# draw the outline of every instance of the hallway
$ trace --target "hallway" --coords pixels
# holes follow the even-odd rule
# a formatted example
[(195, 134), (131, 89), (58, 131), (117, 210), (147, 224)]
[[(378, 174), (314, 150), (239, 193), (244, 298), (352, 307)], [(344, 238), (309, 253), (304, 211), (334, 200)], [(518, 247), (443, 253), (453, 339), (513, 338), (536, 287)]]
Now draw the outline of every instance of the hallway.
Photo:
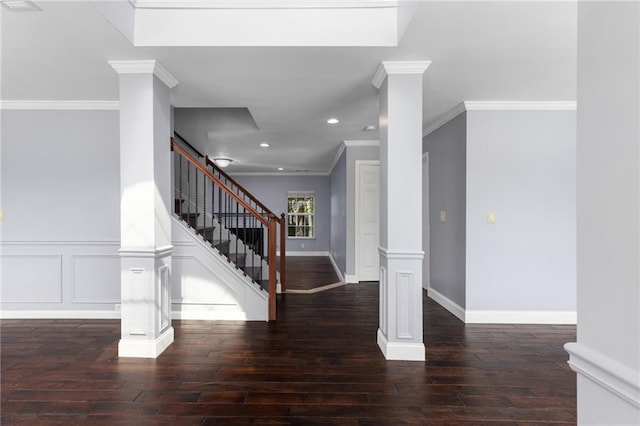
[(569, 370), (562, 344), (575, 339), (575, 326), (466, 325), (431, 300), (424, 297), (426, 362), (385, 361), (375, 342), (378, 319), (378, 283), (351, 284), (310, 295), (287, 294), (279, 297), (277, 323), (254, 322), (174, 321), (176, 340), (157, 360), (117, 359), (120, 324), (118, 320), (2, 320), (2, 355), (1, 421), (3, 425), (83, 424), (119, 425), (305, 424), (372, 425), (381, 424), (528, 424), (535, 422), (576, 424), (575, 375)]

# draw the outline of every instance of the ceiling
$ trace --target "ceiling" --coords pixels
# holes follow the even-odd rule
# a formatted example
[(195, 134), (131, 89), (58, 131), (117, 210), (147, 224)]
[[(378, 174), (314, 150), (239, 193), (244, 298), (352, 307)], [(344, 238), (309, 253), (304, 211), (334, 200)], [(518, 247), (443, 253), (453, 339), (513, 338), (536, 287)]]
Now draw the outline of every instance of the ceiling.
[[(209, 156), (224, 153), (235, 160), (229, 168), (230, 172), (275, 173), (280, 166), (287, 173), (303, 171), (310, 173), (327, 173), (343, 140), (377, 140), (377, 131), (364, 131), (365, 126), (377, 124), (377, 91), (370, 83), (381, 60), (432, 60), (423, 80), (423, 124), (425, 128), (463, 101), (567, 101), (576, 99), (577, 2), (421, 1), (398, 46), (270, 47), (136, 47), (89, 3), (84, 1), (36, 1), (41, 12), (1, 12), (1, 100), (118, 100), (118, 79), (108, 60), (156, 59), (178, 80), (179, 85), (172, 90), (171, 101), (175, 108), (217, 108), (213, 110), (192, 110), (199, 118), (211, 117), (211, 129), (204, 122), (185, 130), (191, 142)], [(227, 114), (236, 125), (223, 125), (215, 110)], [(326, 123), (331, 116), (341, 121), (334, 126)], [(270, 148), (258, 148), (260, 142), (269, 142)]]

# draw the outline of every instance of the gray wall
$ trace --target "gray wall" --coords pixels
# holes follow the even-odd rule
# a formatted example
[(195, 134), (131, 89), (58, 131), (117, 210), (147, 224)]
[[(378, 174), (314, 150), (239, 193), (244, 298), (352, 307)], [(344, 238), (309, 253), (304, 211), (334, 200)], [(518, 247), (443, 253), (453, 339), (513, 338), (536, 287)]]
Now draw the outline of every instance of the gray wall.
[(233, 177), (243, 186), (252, 193), (277, 215), (287, 211), (287, 191), (311, 191), (315, 193), (316, 199), (316, 210), (315, 215), (316, 227), (315, 231), (316, 237), (311, 239), (306, 239), (287, 238), (287, 251), (314, 251), (329, 252), (330, 248), (331, 222), (330, 197), (330, 176), (302, 176), (296, 175), (292, 176), (280, 175), (234, 175)]
[[(466, 229), (466, 113), (462, 113), (423, 139), (423, 152), (429, 152), (429, 182), (430, 264), (430, 287), (464, 308), (466, 304), (465, 297)], [(446, 211), (447, 218), (445, 222), (440, 222), (440, 211)]]
[[(466, 310), (493, 311), (509, 310), (558, 311), (576, 311), (576, 116), (575, 111), (467, 111), (466, 281)], [(487, 212), (496, 213), (496, 224), (487, 224)]]
[(113, 304), (120, 302), (120, 259), (118, 254), (120, 236), (119, 111), (34, 111), (2, 110), (1, 178), (2, 196), (1, 205), (7, 216), (2, 223), (1, 258), (1, 289), (2, 311), (24, 311), (28, 317), (34, 311), (102, 311), (117, 317)]
[(2, 110), (2, 203), (6, 216), (3, 226), (3, 241), (69, 241), (120, 240), (119, 133), (119, 111), (36, 111)]
[(335, 165), (330, 176), (330, 187), (331, 193), (330, 197), (331, 203), (331, 231), (330, 252), (340, 272), (344, 274), (346, 270), (346, 262), (347, 212), (346, 204), (347, 202), (347, 183), (346, 179), (347, 173), (347, 152), (344, 150)]
[[(571, 359), (585, 366), (578, 374), (578, 424), (640, 424), (639, 388), (640, 376), (640, 81), (640, 6), (637, 2), (578, 2), (578, 145), (577, 149), (578, 245), (578, 338), (579, 359)], [(599, 380), (587, 378), (593, 373)]]

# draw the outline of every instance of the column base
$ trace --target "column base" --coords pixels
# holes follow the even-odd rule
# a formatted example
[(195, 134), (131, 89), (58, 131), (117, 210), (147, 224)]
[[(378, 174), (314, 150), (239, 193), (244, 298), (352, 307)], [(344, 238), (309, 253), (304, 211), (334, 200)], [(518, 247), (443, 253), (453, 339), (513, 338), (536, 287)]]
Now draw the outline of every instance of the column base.
[(423, 343), (410, 343), (388, 342), (382, 331), (378, 328), (377, 337), (377, 343), (383, 354), (387, 360), (426, 361), (426, 351)]
[(173, 327), (170, 327), (154, 340), (120, 339), (118, 346), (118, 357), (124, 357), (149, 358), (157, 358), (174, 340), (174, 331)]

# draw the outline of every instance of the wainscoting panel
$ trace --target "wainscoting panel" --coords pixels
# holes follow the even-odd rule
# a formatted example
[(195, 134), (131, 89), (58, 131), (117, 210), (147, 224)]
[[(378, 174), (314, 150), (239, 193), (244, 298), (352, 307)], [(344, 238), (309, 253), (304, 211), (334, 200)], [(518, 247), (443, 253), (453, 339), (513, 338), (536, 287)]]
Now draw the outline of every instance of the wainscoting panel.
[(48, 255), (40, 254), (23, 254), (9, 255), (3, 254), (0, 258), (2, 265), (2, 276), (1, 297), (2, 303), (62, 303), (62, 254), (52, 254)]
[(120, 292), (121, 288), (120, 283), (120, 256), (113, 254), (96, 254), (94, 255), (72, 255), (71, 259), (73, 275), (72, 276), (72, 286), (73, 290), (72, 303), (109, 303), (113, 304), (120, 303), (121, 297)]

